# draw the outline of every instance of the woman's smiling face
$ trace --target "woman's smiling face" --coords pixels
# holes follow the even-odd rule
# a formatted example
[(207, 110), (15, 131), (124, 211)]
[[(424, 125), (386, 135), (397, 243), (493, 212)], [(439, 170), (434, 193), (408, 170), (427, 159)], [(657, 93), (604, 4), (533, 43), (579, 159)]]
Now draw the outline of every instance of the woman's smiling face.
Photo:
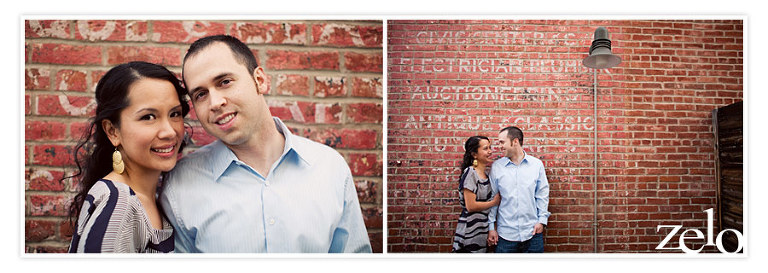
[(491, 162), (492, 162), (491, 156), (492, 154), (491, 146), (490, 145), (490, 141), (485, 139), (481, 139), (479, 143), (479, 146), (477, 151), (474, 155), (476, 160), (483, 162), (487, 164)]
[(130, 85), (127, 98), (129, 105), (120, 112), (120, 121), (119, 128), (107, 129), (112, 126), (104, 126), (113, 144), (120, 145), (120, 150), (128, 172), (132, 170), (153, 171), (170, 171), (176, 164), (178, 151), (183, 138), (184, 127), (181, 103), (173, 86), (169, 81), (151, 78), (143, 78)]

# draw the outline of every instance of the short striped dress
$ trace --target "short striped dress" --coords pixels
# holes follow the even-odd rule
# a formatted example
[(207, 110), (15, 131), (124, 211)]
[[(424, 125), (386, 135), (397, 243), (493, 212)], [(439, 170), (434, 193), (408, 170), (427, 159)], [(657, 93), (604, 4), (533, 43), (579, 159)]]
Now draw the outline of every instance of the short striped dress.
[(488, 215), (491, 208), (478, 212), (467, 212), (463, 189), (467, 189), (476, 194), (476, 201), (490, 201), (492, 198), (492, 189), (488, 179), (480, 179), (474, 168), (470, 166), (464, 170), (459, 181), (459, 187), (458, 187), (460, 203), (462, 207), (462, 211), (458, 221), (454, 239), (452, 252), (461, 253), (485, 253), (487, 249), (488, 221)]
[(77, 230), (73, 235), (69, 251), (71, 253), (163, 253), (174, 252), (174, 239), (172, 226), (162, 216), (162, 230), (153, 228), (138, 197), (128, 185), (102, 179), (95, 183), (89, 191), (80, 213), (77, 224)]

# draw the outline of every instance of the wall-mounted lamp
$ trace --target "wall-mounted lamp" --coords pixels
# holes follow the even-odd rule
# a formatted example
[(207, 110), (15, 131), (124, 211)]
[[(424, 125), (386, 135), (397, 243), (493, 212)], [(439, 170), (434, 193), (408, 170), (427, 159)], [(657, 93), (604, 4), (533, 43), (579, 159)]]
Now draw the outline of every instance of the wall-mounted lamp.
[(593, 94), (594, 100), (594, 180), (593, 178), (594, 195), (593, 235), (594, 253), (598, 252), (597, 243), (598, 245), (598, 223), (597, 214), (598, 198), (597, 189), (598, 167), (598, 161), (597, 152), (598, 148), (597, 104), (597, 70), (609, 68), (613, 67), (621, 63), (621, 58), (611, 53), (611, 42), (608, 31), (605, 27), (598, 27), (595, 31), (593, 41), (589, 51), (589, 56), (585, 58), (582, 62), (584, 66), (595, 69), (594, 74)]
[(583, 65), (590, 68), (599, 69), (611, 68), (621, 63), (621, 59), (617, 56), (612, 54), (611, 49), (611, 42), (608, 31), (605, 27), (600, 27), (595, 30), (593, 41), (589, 51), (589, 56), (582, 61)]

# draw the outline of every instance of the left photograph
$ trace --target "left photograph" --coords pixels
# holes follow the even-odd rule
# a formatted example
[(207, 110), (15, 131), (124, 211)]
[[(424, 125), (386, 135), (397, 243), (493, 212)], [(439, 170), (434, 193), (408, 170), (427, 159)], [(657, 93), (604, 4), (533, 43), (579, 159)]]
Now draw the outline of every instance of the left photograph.
[(313, 20), (56, 20), (24, 18), (24, 32), (24, 244), (24, 253), (379, 253), (383, 252), (383, 127), (383, 21)]

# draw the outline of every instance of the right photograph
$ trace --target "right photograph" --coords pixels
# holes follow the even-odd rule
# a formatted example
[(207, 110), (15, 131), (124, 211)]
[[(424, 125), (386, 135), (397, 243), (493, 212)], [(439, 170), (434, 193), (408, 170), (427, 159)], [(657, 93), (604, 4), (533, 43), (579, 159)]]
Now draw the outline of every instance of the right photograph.
[(387, 234), (386, 249), (388, 253), (710, 253), (747, 253), (747, 244), (744, 169), (744, 57), (744, 16), (709, 19), (565, 20), (387, 20)]

